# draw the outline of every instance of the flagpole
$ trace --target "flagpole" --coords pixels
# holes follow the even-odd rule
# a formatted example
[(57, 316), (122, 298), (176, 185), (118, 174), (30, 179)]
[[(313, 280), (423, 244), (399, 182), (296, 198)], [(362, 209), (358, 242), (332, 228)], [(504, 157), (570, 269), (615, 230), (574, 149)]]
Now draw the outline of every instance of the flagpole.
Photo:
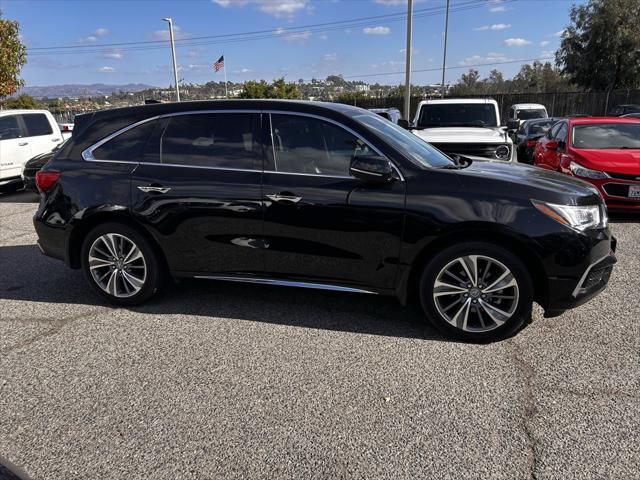
[(228, 100), (228, 92), (227, 79), (226, 64), (226, 60), (224, 57), (224, 52), (223, 55), (223, 63), (225, 82), (225, 96)]

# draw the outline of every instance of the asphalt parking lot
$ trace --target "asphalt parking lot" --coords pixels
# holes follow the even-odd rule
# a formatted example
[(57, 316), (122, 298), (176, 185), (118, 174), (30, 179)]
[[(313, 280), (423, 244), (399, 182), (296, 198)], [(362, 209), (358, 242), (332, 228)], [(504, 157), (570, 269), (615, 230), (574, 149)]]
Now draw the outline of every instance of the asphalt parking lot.
[(23, 469), (33, 479), (322, 478), (362, 478), (629, 479), (640, 475), (640, 217), (615, 217), (611, 226), (619, 241), (618, 264), (608, 289), (591, 303), (554, 319), (544, 319), (536, 310), (532, 324), (513, 339), (489, 345), (470, 345), (448, 341), (423, 322), (418, 307), (401, 308), (393, 299), (350, 294), (212, 282), (184, 282), (146, 306), (118, 310), (104, 305), (87, 286), (82, 274), (40, 254), (31, 222), (36, 196), (20, 193), (0, 195), (0, 458)]

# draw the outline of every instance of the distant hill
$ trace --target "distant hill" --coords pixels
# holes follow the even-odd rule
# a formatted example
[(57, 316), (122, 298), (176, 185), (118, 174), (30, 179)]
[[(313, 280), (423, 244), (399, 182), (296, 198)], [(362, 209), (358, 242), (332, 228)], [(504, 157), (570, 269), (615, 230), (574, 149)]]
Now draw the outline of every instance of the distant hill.
[(77, 84), (67, 84), (65, 85), (41, 86), (31, 86), (23, 87), (19, 93), (25, 93), (36, 98), (81, 97), (86, 97), (100, 95), (109, 95), (115, 92), (136, 92), (154, 87), (150, 85), (142, 84), (109, 85), (103, 84), (91, 84), (87, 85)]

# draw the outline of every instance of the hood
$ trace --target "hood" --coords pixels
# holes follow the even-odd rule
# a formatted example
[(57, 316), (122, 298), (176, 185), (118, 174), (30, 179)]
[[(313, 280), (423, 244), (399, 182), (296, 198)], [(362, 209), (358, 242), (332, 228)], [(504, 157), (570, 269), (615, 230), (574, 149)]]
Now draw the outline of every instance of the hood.
[(553, 197), (571, 197), (575, 199), (580, 198), (577, 202), (584, 204), (599, 203), (600, 196), (596, 188), (590, 184), (575, 177), (520, 163), (510, 163), (497, 161), (475, 160), (469, 167), (459, 170), (461, 180), (464, 186), (466, 178), (472, 177), (483, 182), (494, 180), (502, 181), (508, 184), (514, 184), (534, 190), (538, 190), (543, 192), (539, 199), (553, 201)]
[(591, 169), (623, 174), (640, 175), (640, 149), (627, 150), (613, 149), (592, 149), (588, 150), (572, 150), (577, 161), (584, 166)]
[(435, 128), (416, 129), (411, 131), (417, 136), (430, 143), (480, 143), (484, 142), (489, 143), (512, 143), (511, 139), (499, 128), (463, 127), (439, 127)]

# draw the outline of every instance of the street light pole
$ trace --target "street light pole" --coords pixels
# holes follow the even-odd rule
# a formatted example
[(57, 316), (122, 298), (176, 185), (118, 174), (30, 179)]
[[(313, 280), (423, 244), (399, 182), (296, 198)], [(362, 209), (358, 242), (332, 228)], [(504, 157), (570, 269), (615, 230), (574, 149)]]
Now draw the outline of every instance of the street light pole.
[(443, 61), (442, 72), (441, 95), (443, 99), (445, 96), (445, 81), (446, 59), (447, 51), (448, 29), (449, 7), (449, 0), (447, 0), (446, 3), (445, 24), (444, 39)]
[(407, 33), (406, 56), (405, 92), (404, 99), (404, 113), (405, 119), (409, 120), (410, 114), (410, 105), (411, 83), (411, 63), (412, 55), (411, 51), (412, 47), (412, 32), (413, 0), (408, 0), (407, 13), (407, 28), (406, 26)]
[(169, 28), (170, 43), (171, 47), (173, 67), (176, 97), (177, 102), (180, 102), (180, 95), (178, 81), (178, 77), (176, 57), (174, 39), (173, 29), (172, 18), (168, 17), (169, 18), (163, 18), (164, 21), (168, 22)]

